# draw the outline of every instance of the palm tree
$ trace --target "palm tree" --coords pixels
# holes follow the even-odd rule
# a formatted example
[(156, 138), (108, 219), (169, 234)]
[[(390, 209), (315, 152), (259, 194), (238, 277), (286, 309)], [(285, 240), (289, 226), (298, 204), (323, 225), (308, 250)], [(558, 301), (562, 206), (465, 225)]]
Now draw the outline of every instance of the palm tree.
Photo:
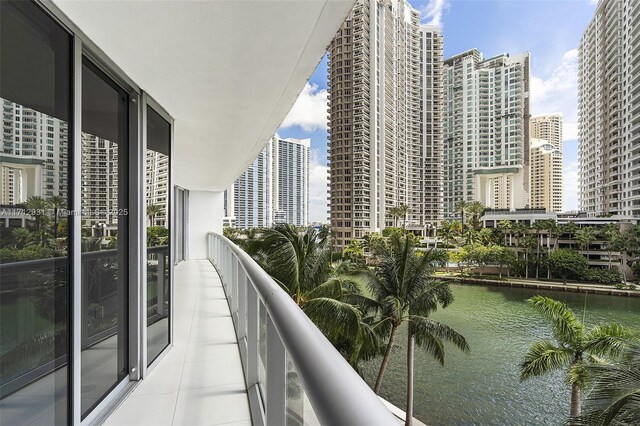
[(412, 212), (411, 208), (407, 205), (403, 204), (398, 206), (398, 211), (400, 214), (403, 220), (403, 229), (407, 230), (406, 229), (407, 215)]
[(27, 229), (20, 227), (16, 227), (11, 230), (11, 237), (13, 241), (13, 244), (16, 249), (21, 249), (25, 248), (28, 244), (31, 238), (31, 233)]
[(466, 208), (466, 211), (472, 215), (470, 222), (474, 228), (474, 229), (479, 230), (480, 226), (480, 218), (485, 210), (485, 206), (481, 202), (477, 201), (473, 201), (469, 203)]
[(49, 234), (46, 228), (49, 220), (47, 213), (50, 208), (49, 202), (42, 197), (38, 196), (31, 196), (26, 201), (25, 206), (30, 215), (34, 217), (34, 228), (33, 237), (36, 242), (43, 247), (48, 245), (49, 241), (48, 240)]
[(409, 236), (402, 238), (396, 236), (391, 238), (391, 243), (376, 253), (378, 260), (375, 274), (377, 279), (370, 280), (369, 288), (373, 297), (379, 304), (380, 318), (375, 327), (382, 330), (389, 330), (388, 341), (373, 391), (379, 393), (382, 382), (396, 339), (399, 327), (403, 324), (408, 324), (407, 366), (407, 393), (406, 424), (410, 426), (413, 415), (413, 361), (415, 344), (424, 349), (443, 365), (444, 363), (444, 351), (443, 340), (450, 341), (463, 351), (468, 351), (469, 347), (464, 337), (451, 328), (427, 317), (440, 306), (445, 307), (454, 300), (448, 284), (435, 281), (432, 277), (433, 267), (446, 259), (443, 251), (431, 250), (420, 256), (413, 246)]
[(509, 233), (509, 243), (511, 239), (511, 235), (510, 232), (512, 228), (512, 222), (508, 220), (502, 220), (497, 224), (497, 228), (502, 232), (503, 236), (503, 243), (506, 247), (507, 243), (507, 233)]
[(150, 223), (150, 226), (155, 226), (155, 221), (156, 217), (163, 214), (164, 210), (163, 206), (159, 205), (148, 205), (147, 208), (147, 215), (149, 219)]
[(585, 227), (577, 230), (575, 234), (578, 241), (582, 250), (586, 250), (587, 258), (589, 261), (590, 251), (590, 246), (596, 239), (596, 234), (594, 228), (590, 227)]
[(577, 230), (578, 228), (575, 222), (570, 221), (565, 224), (560, 226), (560, 231), (563, 233), (568, 233), (569, 235), (569, 243), (571, 250), (573, 247), (573, 236)]
[(534, 296), (527, 301), (549, 324), (555, 340), (543, 339), (533, 344), (529, 349), (520, 368), (520, 382), (561, 370), (566, 371), (566, 378), (571, 387), (570, 416), (575, 417), (580, 415), (580, 392), (586, 385), (585, 367), (598, 361), (599, 357), (616, 356), (627, 346), (627, 340), (632, 337), (631, 333), (623, 327), (615, 323), (603, 324), (587, 329), (583, 318), (581, 322), (567, 305), (559, 301), (543, 296)]
[(536, 272), (535, 276), (536, 280), (539, 279), (540, 255), (540, 250), (542, 243), (542, 231), (548, 228), (548, 224), (547, 220), (534, 221), (532, 226), (536, 231)]
[(48, 201), (51, 206), (54, 210), (54, 220), (53, 231), (54, 239), (57, 239), (58, 235), (58, 231), (59, 209), (66, 207), (66, 201), (64, 197), (58, 196), (51, 196)]
[(456, 202), (454, 208), (454, 212), (459, 212), (461, 216), (461, 221), (462, 229), (461, 233), (464, 238), (464, 230), (465, 232), (464, 225), (465, 225), (464, 220), (464, 214), (469, 204), (468, 202), (464, 200), (459, 200), (461, 201)]
[(525, 250), (525, 278), (529, 279), (529, 256), (533, 249), (537, 247), (538, 245), (537, 239), (532, 235), (525, 235), (523, 239), (522, 244)]
[(570, 419), (574, 424), (581, 425), (607, 426), (612, 425), (628, 425), (640, 423), (640, 343), (636, 341), (630, 343), (619, 361), (612, 364), (599, 364), (586, 367), (587, 375), (592, 381), (591, 389), (584, 401), (585, 409), (583, 414), (579, 417)]
[(397, 227), (397, 223), (398, 219), (402, 216), (402, 213), (399, 207), (389, 207), (387, 210), (387, 215), (392, 218), (394, 223), (394, 227)]
[(458, 236), (459, 238), (461, 231), (461, 226), (460, 222), (456, 221), (444, 220), (441, 225), (437, 232), (437, 236), (443, 240), (446, 244), (450, 246), (455, 244)]
[[(363, 313), (356, 303), (361, 303), (366, 306), (373, 306), (375, 302), (362, 295), (360, 289), (366, 286), (367, 280), (359, 274), (350, 273), (344, 265), (332, 265), (330, 261), (331, 257), (331, 241), (328, 234), (322, 234), (311, 227), (301, 232), (292, 225), (278, 225), (264, 231), (261, 238), (248, 241), (246, 249), (279, 286), (283, 288), (333, 344), (350, 342), (349, 347), (358, 352), (362, 346), (376, 347), (375, 337), (363, 319)], [(348, 354), (349, 361), (354, 365), (359, 361), (360, 355)]]
[(612, 251), (619, 247), (618, 241), (619, 241), (621, 237), (620, 230), (618, 225), (614, 223), (608, 223), (603, 227), (602, 234), (605, 240), (606, 249), (608, 253), (608, 257), (609, 261), (608, 269), (612, 269)]

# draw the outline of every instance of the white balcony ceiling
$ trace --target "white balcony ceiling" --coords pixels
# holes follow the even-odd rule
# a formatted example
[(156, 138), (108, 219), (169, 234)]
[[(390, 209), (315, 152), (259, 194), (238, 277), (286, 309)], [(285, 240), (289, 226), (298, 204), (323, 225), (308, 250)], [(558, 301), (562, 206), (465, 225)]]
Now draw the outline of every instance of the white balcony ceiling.
[(136, 83), (162, 105), (175, 118), (175, 183), (189, 189), (217, 191), (226, 189), (254, 159), (285, 117), (325, 52), (330, 41), (356, 0), (335, 0), (183, 1), (100, 1), (54, 0), (55, 4)]

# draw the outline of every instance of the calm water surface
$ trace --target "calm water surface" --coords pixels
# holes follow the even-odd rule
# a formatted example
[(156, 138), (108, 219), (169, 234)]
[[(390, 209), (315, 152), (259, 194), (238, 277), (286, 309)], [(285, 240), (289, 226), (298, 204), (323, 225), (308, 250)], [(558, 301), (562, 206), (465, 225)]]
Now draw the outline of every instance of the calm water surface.
[[(456, 301), (446, 309), (438, 311), (433, 317), (464, 335), (471, 347), (471, 354), (463, 354), (456, 348), (447, 345), (445, 366), (441, 366), (416, 347), (414, 415), (429, 426), (440, 425), (559, 425), (563, 423), (569, 407), (569, 388), (565, 385), (561, 374), (535, 379), (519, 384), (519, 366), (527, 349), (534, 341), (551, 336), (545, 324), (525, 301), (533, 295), (540, 294), (564, 301), (581, 316), (585, 301), (585, 294), (514, 288), (452, 285)], [(640, 332), (640, 298), (588, 295), (586, 299), (586, 321), (588, 325), (614, 321)], [(406, 328), (398, 336), (398, 347), (394, 352), (383, 382), (381, 396), (404, 409), (406, 390)], [(365, 366), (367, 382), (373, 383), (380, 363), (380, 358)]]

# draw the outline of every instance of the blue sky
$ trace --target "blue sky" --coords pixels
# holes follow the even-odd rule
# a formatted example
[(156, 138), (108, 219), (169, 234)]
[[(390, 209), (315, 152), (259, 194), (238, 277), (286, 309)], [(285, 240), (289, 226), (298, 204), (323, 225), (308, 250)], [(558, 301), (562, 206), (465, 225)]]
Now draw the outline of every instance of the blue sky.
[[(445, 58), (474, 47), (478, 48), (487, 57), (502, 53), (519, 53), (528, 50), (531, 54), (531, 111), (533, 115), (556, 112), (564, 113), (564, 210), (577, 209), (577, 90), (576, 83), (577, 61), (577, 48), (583, 31), (593, 15), (596, 1), (590, 0), (539, 1), (517, 0), (408, 0), (414, 7), (422, 11), (423, 22), (441, 25), (444, 37)], [(281, 137), (311, 138), (310, 209), (310, 220), (315, 221), (326, 221), (326, 147), (327, 143), (326, 122), (326, 56), (319, 64), (293, 109), (278, 131)]]

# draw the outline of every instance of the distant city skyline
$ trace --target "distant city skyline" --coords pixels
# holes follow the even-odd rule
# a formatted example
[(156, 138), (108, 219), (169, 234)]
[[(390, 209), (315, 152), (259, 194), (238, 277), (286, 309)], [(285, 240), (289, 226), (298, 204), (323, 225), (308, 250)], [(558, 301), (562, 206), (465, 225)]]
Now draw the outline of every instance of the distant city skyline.
[[(422, 12), (423, 22), (441, 26), (444, 37), (444, 59), (475, 47), (484, 52), (486, 57), (501, 53), (530, 51), (531, 57), (531, 114), (535, 115), (561, 112), (564, 117), (563, 149), (564, 157), (563, 183), (564, 187), (564, 210), (575, 210), (579, 207), (575, 189), (578, 185), (577, 142), (577, 49), (583, 32), (594, 14), (596, 2), (591, 0), (555, 1), (552, 8), (545, 6), (546, 1), (535, 1), (510, 2), (489, 0), (480, 2), (462, 0), (458, 1), (436, 0), (428, 1), (408, 0), (411, 4)], [(326, 183), (327, 165), (326, 145), (327, 141), (326, 120), (327, 86), (326, 75), (327, 59), (325, 55), (279, 130), (281, 137), (311, 138), (310, 167), (310, 221), (327, 221)]]

